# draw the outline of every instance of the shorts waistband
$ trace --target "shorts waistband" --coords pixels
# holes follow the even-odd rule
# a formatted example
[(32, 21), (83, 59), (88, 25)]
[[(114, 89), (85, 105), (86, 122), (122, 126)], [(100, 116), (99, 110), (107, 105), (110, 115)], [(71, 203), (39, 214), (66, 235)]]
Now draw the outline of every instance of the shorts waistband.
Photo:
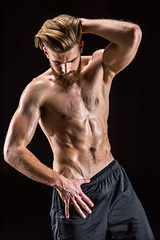
[(120, 167), (120, 166), (117, 160), (115, 158), (112, 162), (100, 171), (91, 178), (89, 183), (85, 184), (82, 185), (83, 188), (90, 186), (102, 180), (112, 173), (115, 170), (119, 167)]

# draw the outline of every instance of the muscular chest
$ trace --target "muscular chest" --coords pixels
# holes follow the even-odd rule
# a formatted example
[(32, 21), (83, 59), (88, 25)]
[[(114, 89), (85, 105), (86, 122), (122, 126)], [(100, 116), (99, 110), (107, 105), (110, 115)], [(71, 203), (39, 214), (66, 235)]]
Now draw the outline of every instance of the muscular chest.
[(105, 103), (104, 101), (101, 87), (95, 86), (94, 87), (88, 86), (89, 87), (81, 88), (76, 88), (71, 91), (59, 91), (56, 95), (54, 94), (49, 97), (46, 104), (46, 111), (49, 118), (49, 115), (53, 114), (60, 119), (69, 120), (73, 118), (77, 118), (81, 119), (85, 118), (85, 116), (90, 114), (105, 110)]

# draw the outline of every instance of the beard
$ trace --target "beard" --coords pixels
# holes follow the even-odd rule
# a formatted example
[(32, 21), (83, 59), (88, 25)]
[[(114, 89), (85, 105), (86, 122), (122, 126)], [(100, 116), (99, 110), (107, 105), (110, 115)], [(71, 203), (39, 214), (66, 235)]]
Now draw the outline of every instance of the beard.
[(73, 74), (70, 76), (66, 76), (66, 74), (59, 74), (55, 71), (51, 64), (50, 62), (50, 66), (52, 70), (53, 74), (55, 78), (55, 82), (63, 87), (65, 87), (65, 88), (73, 85), (78, 80), (81, 69), (81, 59), (78, 66), (78, 67), (76, 71), (71, 71), (68, 73), (67, 74)]

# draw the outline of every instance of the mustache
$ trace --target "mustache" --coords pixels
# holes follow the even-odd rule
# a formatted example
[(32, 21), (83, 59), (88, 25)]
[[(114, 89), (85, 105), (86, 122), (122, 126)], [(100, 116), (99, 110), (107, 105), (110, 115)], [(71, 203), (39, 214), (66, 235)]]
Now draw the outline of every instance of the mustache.
[[(64, 87), (67, 87), (73, 85), (77, 80), (79, 76), (81, 69), (81, 60), (79, 64), (79, 65), (76, 71), (74, 70), (72, 70), (66, 74), (64, 73), (62, 73), (58, 74), (53, 68), (51, 64), (50, 62), (50, 66), (52, 70), (53, 74), (55, 78), (55, 82)], [(72, 74), (71, 75), (71, 76), (68, 75)]]
[(72, 74), (72, 76), (77, 72), (73, 70), (69, 72), (66, 74), (64, 73), (60, 74), (56, 74), (60, 77), (64, 77), (69, 78), (70, 76), (68, 75)]

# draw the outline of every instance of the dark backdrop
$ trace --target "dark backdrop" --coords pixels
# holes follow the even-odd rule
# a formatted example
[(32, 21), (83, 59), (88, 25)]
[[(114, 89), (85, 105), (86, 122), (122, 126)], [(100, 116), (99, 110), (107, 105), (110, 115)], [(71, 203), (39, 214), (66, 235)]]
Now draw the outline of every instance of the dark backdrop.
[[(154, 233), (157, 239), (160, 239), (159, 220), (159, 204), (160, 200), (159, 187), (159, 166), (160, 168), (158, 149), (160, 145), (159, 138), (159, 77), (159, 39), (160, 35), (159, 20), (160, 3), (155, 1), (123, 0), (112, 0), (104, 1), (100, 0), (84, 1), (51, 1), (47, 0), (43, 1), (3, 1), (1, 3), (2, 10), (1, 17), (1, 27), (0, 31), (1, 37), (1, 77), (0, 86), (1, 92), (0, 96), (1, 100), (1, 131), (0, 188), (0, 239), (7, 240), (19, 240), (52, 239), (49, 213), (51, 202), (52, 189), (39, 183), (34, 182), (11, 168), (8, 164), (4, 162), (2, 152), (3, 144), (8, 126), (11, 118), (18, 105), (20, 95), (25, 86), (30, 82), (32, 78), (40, 74), (48, 68), (48, 62), (43, 53), (34, 47), (34, 36), (40, 28), (44, 21), (63, 13), (71, 14), (77, 17), (94, 18), (102, 18), (121, 19), (131, 21), (140, 25), (143, 32), (143, 39), (135, 59), (129, 66), (115, 77), (112, 87), (110, 97), (109, 134), (113, 153), (115, 158), (124, 166), (141, 201), (145, 209)], [(52, 154), (47, 141), (38, 126), (34, 139), (29, 147), (38, 158), (50, 167), (52, 166)], [(84, 35), (85, 47), (84, 54), (92, 54), (95, 50), (106, 47), (106, 41), (96, 36), (90, 35)]]

